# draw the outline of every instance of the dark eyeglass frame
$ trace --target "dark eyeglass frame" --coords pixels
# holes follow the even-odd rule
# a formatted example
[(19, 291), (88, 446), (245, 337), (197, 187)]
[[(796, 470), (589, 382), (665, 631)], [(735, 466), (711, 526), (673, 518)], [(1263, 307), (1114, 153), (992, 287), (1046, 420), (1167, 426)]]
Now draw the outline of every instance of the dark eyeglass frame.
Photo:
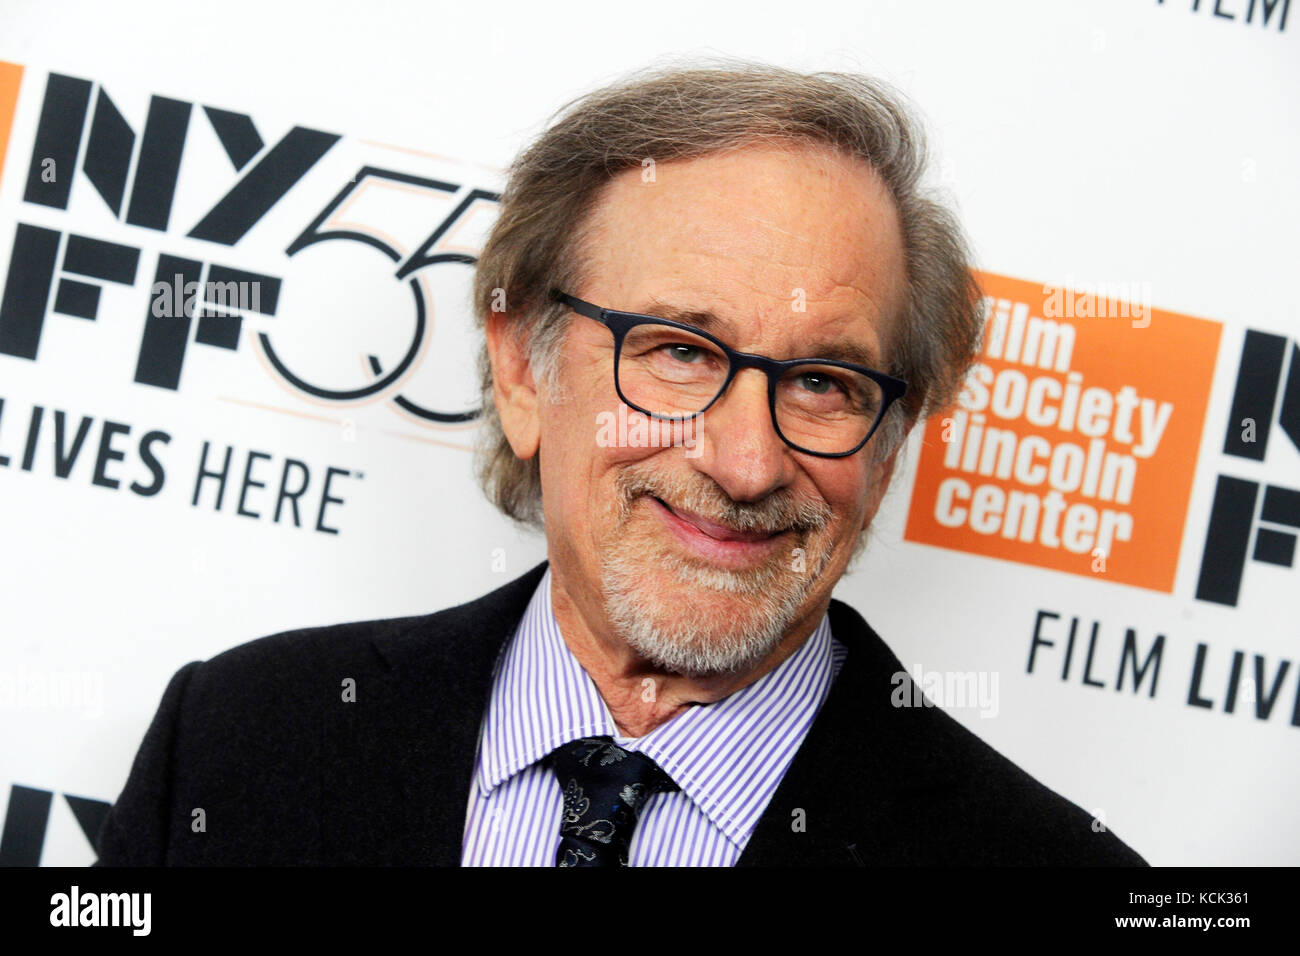
[[(684, 421), (700, 416), (722, 397), (739, 370), (756, 367), (767, 376), (770, 413), (774, 429), (786, 444), (802, 453), (825, 458), (843, 458), (857, 453), (876, 432), (893, 403), (906, 394), (907, 384), (904, 380), (870, 368), (836, 360), (813, 357), (781, 360), (733, 349), (709, 333), (697, 327), (650, 315), (602, 308), (553, 288), (551, 297), (581, 315), (605, 325), (613, 333), (615, 344), (615, 387), (620, 399), (630, 407), (652, 418), (665, 421)], [(677, 329), (705, 339), (715, 345), (729, 360), (728, 374), (714, 398), (702, 409), (689, 415), (669, 416), (652, 412), (632, 402), (623, 394), (619, 378), (619, 366), (624, 338), (631, 329), (644, 324), (655, 324)], [(781, 431), (776, 412), (776, 388), (781, 377), (795, 367), (811, 364), (841, 368), (860, 373), (873, 380), (881, 387), (883, 395), (881, 409), (865, 437), (853, 448), (844, 452), (829, 453), (810, 450), (794, 443)]]

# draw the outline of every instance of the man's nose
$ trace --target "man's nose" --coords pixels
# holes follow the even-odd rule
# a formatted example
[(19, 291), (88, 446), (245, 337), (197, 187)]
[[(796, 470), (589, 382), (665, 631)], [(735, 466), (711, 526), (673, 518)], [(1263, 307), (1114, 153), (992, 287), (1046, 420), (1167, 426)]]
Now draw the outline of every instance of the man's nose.
[(744, 369), (737, 373), (724, 394), (698, 419), (700, 455), (692, 460), (695, 468), (712, 477), (732, 499), (738, 501), (757, 501), (793, 481), (795, 467), (789, 448), (775, 430), (769, 403), (767, 378), (757, 369)]

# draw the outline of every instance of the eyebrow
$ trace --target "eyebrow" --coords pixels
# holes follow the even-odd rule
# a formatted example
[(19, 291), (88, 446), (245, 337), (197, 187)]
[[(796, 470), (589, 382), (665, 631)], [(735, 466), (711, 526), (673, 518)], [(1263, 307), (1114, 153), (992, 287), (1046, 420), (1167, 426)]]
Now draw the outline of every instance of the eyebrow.
[[(708, 310), (682, 309), (652, 298), (642, 308), (639, 314), (685, 324), (707, 332), (725, 341), (734, 341), (736, 328), (733, 323)], [(823, 358), (880, 370), (879, 359), (873, 349), (858, 343), (838, 340), (812, 344), (808, 353), (790, 358)]]

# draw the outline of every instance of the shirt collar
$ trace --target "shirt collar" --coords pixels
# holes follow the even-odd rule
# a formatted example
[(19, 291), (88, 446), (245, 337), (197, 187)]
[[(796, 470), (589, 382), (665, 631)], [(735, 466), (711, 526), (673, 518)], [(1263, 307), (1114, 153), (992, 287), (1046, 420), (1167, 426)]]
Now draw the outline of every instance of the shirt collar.
[(843, 649), (832, 638), (828, 616), (789, 658), (758, 680), (714, 704), (693, 706), (640, 738), (623, 738), (595, 685), (564, 642), (551, 605), (551, 573), (548, 567), (497, 667), (482, 736), (477, 784), (483, 796), (560, 745), (583, 736), (609, 735), (619, 746), (651, 756), (710, 820), (734, 842), (741, 845), (756, 824), (827, 693)]

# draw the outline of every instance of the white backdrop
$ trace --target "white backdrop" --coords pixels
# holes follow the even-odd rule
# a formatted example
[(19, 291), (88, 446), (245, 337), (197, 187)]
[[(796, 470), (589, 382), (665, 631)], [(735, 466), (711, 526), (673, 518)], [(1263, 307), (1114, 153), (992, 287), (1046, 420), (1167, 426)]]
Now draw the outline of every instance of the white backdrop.
[[(337, 210), (328, 225), (379, 238), (405, 257), (474, 189), (500, 189), (502, 168), (563, 101), (667, 54), (724, 54), (809, 69), (859, 70), (895, 82), (923, 109), (932, 127), (937, 181), (955, 199), (984, 271), (1037, 283), (1139, 282), (1156, 308), (1222, 323), (1214, 374), (1195, 383), (1209, 398), (1188, 501), (1169, 504), (1183, 532), (1173, 589), (1162, 591), (909, 541), (904, 534), (922, 437), (918, 431), (877, 522), (872, 548), (836, 593), (859, 608), (910, 669), (997, 674), (997, 716), (955, 706), (953, 715), (1042, 781), (1095, 814), (1155, 865), (1300, 863), (1295, 569), (1247, 559), (1235, 607), (1195, 598), (1218, 475), (1300, 489), (1300, 452), (1276, 421), (1263, 461), (1222, 455), (1245, 331), (1300, 336), (1291, 276), (1299, 255), (1300, 23), (1245, 0), (1144, 2), (883, 2), (564, 4), (43, 2), (6, 0), (0, 8), (0, 60), (24, 66), (0, 184), (0, 264), (8, 271), (19, 224), (57, 234), (62, 258), (74, 234), (140, 249), (133, 285), (101, 281), (95, 321), (45, 311), (37, 358), (0, 353), (0, 711), (0, 796), (10, 808), (0, 856), (50, 865), (91, 863), (95, 855), (73, 812), (116, 797), (167, 680), (177, 667), (262, 635), (311, 624), (424, 613), (483, 594), (544, 557), (542, 540), (517, 533), (476, 491), (468, 451), (473, 426), (432, 423), (395, 406), (393, 388), (350, 402), (309, 396), (272, 371), (254, 336), (263, 331), (299, 376), (341, 389), (370, 381), (363, 355), (391, 370), (413, 337), (412, 297), (376, 248), (348, 240), (284, 250), (365, 166), (446, 184), (439, 188), (370, 174), (366, 196)], [(73, 169), (67, 210), (24, 199), (50, 74), (90, 81), (140, 138), (154, 95), (194, 104), (167, 229), (150, 229), (115, 213), (83, 172)], [(159, 254), (278, 276), (283, 283), (275, 317), (247, 315), (236, 350), (190, 341), (177, 388), (134, 381)], [(297, 125), (342, 136), (238, 242), (222, 244), (187, 234), (253, 164), (237, 169), (200, 105), (250, 116), (267, 149)], [(416, 274), (432, 326), (400, 393), (425, 408), (470, 409), (474, 352), (463, 265), (439, 264)], [(1107, 688), (1060, 679), (1061, 651), (1026, 673), (1036, 611), (1080, 618), (1080, 641), (1098, 621), (1097, 670)], [(1166, 638), (1158, 693), (1116, 692), (1113, 679), (1126, 629)], [(1282, 671), (1272, 715), (1262, 720), (1248, 691), (1225, 713), (1234, 650), (1244, 653), (1239, 676)], [(270, 518), (286, 459), (303, 462), (310, 475), (301, 528)], [(472, 203), (436, 251), (472, 253), (491, 217), (489, 201)], [(210, 470), (232, 446), (231, 476), (219, 511), (214, 481), (190, 504), (205, 440)], [(65, 449), (88, 417), (85, 443), (65, 478), (55, 462), (55, 410), (65, 413)], [(116, 490), (94, 482), (105, 420), (131, 427), (108, 441), (125, 458), (103, 465)], [(151, 481), (142, 436), (157, 429), (170, 437), (151, 446), (166, 476), (156, 495), (130, 491)], [(1205, 645), (1201, 692), (1211, 707), (1188, 705), (1196, 646)], [(262, 517), (235, 514), (248, 451), (257, 451), (246, 508)], [(338, 534), (314, 529), (327, 469), (337, 468), (324, 523)], [(33, 407), (45, 409), (30, 468), (22, 467)], [(1181, 357), (1154, 348), (1148, 361), (1176, 367)]]

